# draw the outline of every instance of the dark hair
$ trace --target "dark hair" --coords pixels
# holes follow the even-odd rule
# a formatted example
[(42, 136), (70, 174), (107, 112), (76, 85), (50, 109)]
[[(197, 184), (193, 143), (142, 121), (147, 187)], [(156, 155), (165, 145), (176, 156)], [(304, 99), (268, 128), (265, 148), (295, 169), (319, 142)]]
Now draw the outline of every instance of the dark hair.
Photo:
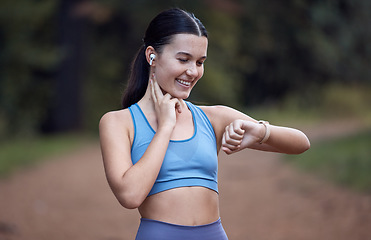
[(150, 67), (146, 59), (145, 51), (148, 46), (152, 46), (158, 53), (161, 53), (163, 46), (171, 42), (173, 35), (177, 34), (186, 33), (208, 37), (206, 29), (199, 19), (196, 18), (193, 14), (177, 8), (173, 8), (162, 12), (155, 17), (150, 23), (145, 33), (143, 40), (144, 44), (140, 48), (135, 57), (131, 67), (131, 71), (127, 86), (122, 99), (122, 107), (127, 108), (141, 99), (144, 95), (148, 84), (149, 72)]

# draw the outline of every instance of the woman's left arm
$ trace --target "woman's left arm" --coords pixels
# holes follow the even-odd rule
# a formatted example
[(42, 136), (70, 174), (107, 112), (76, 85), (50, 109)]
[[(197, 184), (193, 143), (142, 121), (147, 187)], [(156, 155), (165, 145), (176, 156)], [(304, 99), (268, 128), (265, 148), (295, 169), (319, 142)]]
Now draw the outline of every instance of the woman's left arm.
[(306, 135), (299, 130), (292, 128), (271, 125), (267, 122), (260, 122), (238, 111), (228, 107), (222, 106), (213, 106), (211, 107), (202, 107), (202, 108), (209, 118), (214, 128), (218, 145), (218, 150), (221, 149), (228, 154), (234, 153), (246, 148), (273, 152), (277, 152), (291, 154), (299, 154), (304, 152), (309, 149), (310, 143)]

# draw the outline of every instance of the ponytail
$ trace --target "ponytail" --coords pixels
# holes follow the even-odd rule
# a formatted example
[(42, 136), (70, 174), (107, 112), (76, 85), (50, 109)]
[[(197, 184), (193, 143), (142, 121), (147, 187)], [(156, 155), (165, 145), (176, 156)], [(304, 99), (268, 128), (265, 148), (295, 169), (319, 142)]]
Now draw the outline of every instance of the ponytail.
[(122, 108), (124, 109), (129, 107), (133, 104), (139, 101), (144, 95), (146, 91), (148, 85), (149, 73), (149, 66), (146, 60), (145, 53), (145, 47), (143, 44), (137, 53), (137, 54), (133, 62), (131, 67), (131, 71), (127, 86), (122, 99)]

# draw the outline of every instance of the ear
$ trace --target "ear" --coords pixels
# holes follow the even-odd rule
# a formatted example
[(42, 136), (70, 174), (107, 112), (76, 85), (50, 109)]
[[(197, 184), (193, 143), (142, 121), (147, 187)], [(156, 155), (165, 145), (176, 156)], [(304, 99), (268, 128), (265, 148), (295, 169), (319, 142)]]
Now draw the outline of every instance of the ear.
[[(155, 50), (152, 46), (148, 46), (145, 51), (146, 61), (147, 59), (148, 64), (150, 64), (151, 60), (151, 54), (155, 54), (156, 58), (157, 56), (157, 54)], [(152, 65), (150, 66), (155, 66), (155, 59), (152, 60)]]

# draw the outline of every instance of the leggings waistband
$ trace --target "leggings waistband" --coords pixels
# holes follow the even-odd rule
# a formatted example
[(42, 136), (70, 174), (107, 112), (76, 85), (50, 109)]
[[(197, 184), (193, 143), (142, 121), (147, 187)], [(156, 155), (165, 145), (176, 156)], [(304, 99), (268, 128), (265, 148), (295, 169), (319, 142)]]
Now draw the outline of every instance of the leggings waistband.
[(206, 240), (228, 240), (227, 236), (222, 226), (220, 217), (217, 221), (208, 224), (192, 226), (174, 224), (151, 219), (142, 218), (141, 221), (136, 238), (136, 240), (175, 240), (173, 239), (181, 240), (185, 239), (190, 240), (197, 240), (201, 239)]
[(152, 222), (156, 223), (163, 224), (175, 227), (186, 228), (197, 228), (206, 227), (212, 225), (221, 223), (221, 219), (220, 218), (217, 220), (213, 222), (207, 224), (199, 225), (182, 225), (170, 223), (162, 221), (151, 219), (145, 218), (141, 218), (141, 222)]

